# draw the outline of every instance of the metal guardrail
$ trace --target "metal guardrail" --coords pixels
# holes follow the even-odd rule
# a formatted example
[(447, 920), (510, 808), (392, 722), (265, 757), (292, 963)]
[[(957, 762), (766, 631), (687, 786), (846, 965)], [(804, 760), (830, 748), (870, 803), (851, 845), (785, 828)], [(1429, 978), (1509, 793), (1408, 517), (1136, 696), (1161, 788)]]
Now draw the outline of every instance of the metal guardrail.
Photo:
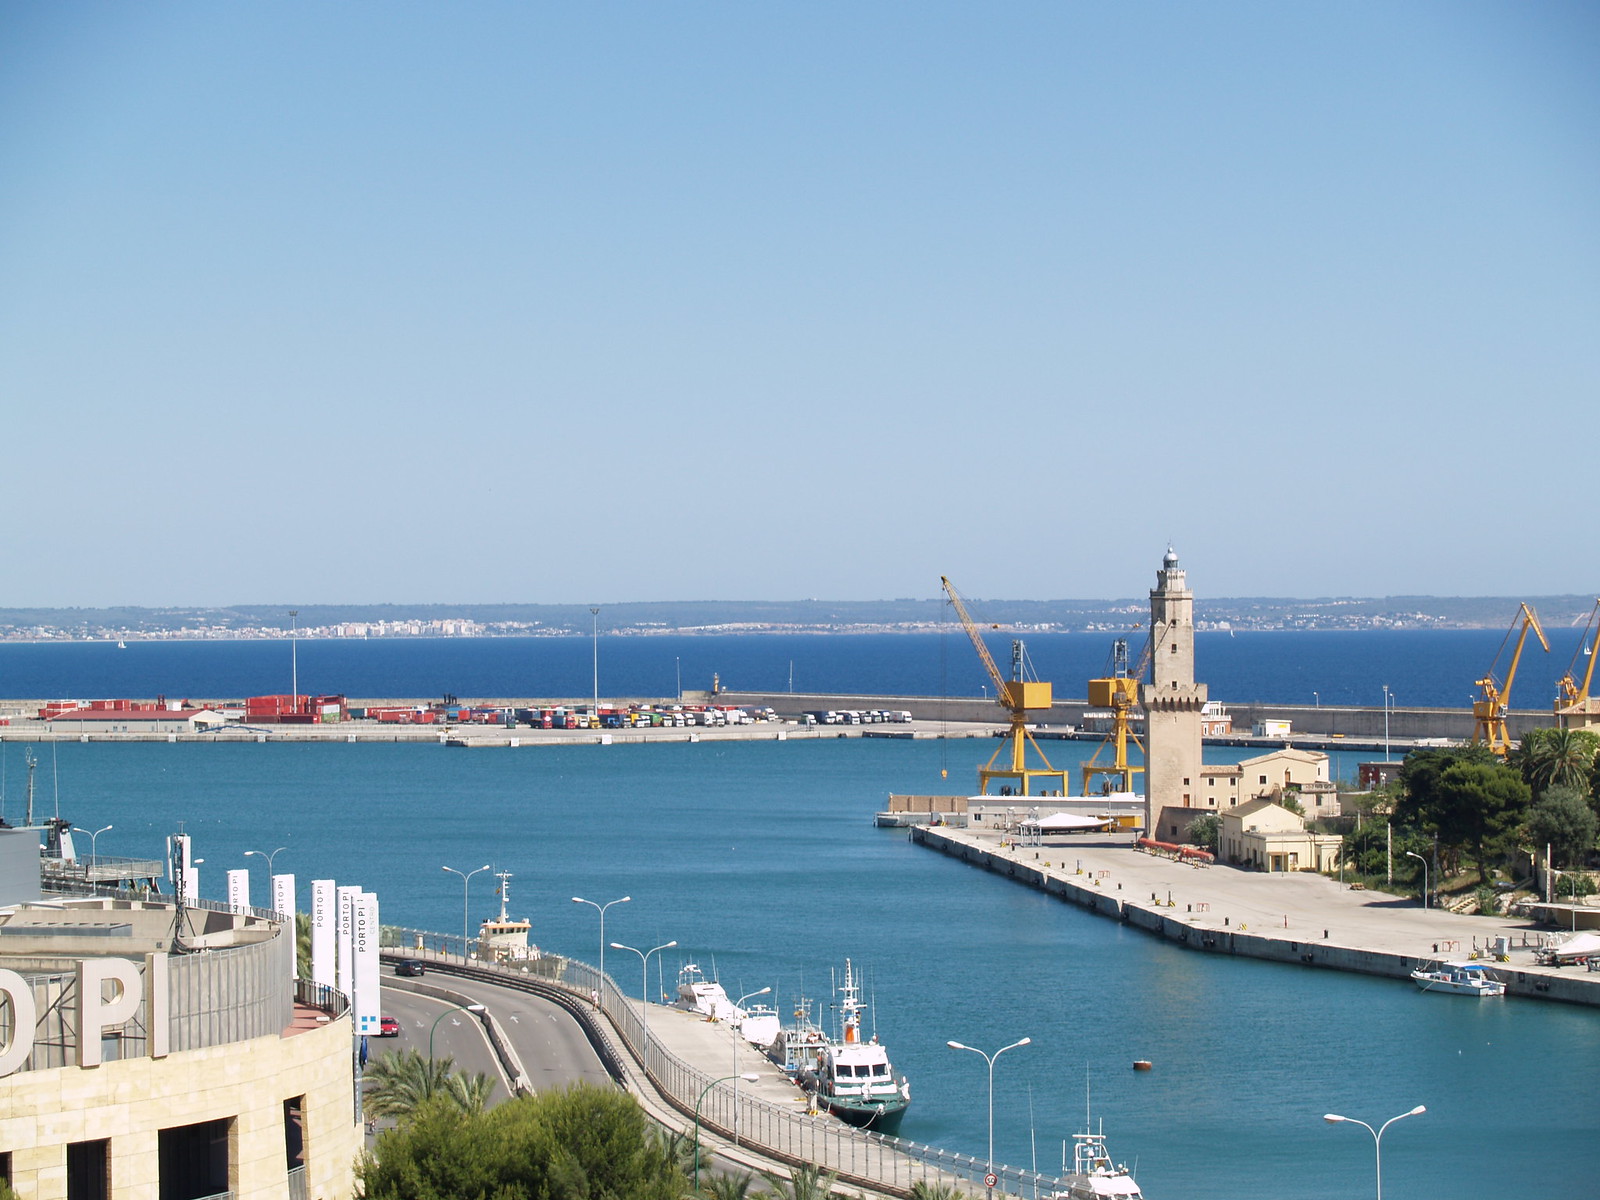
[[(452, 940), (445, 936), (386, 926), (381, 940), (387, 956), (424, 955), (430, 967), (543, 993), (555, 992), (580, 1011), (597, 1007), (663, 1097), (685, 1117), (698, 1116), (700, 1126), (768, 1157), (795, 1165), (816, 1165), (837, 1175), (841, 1181), (893, 1193), (908, 1194), (915, 1183), (954, 1184), (975, 1193), (985, 1191), (986, 1160), (851, 1127), (832, 1118), (784, 1108), (734, 1088), (678, 1058), (647, 1033), (639, 1011), (611, 979), (586, 962), (550, 955), (511, 967), (423, 948)], [(1064, 1190), (1062, 1182), (1053, 1176), (996, 1164), (997, 1192), (1032, 1199)], [(615, 1053), (601, 1026), (586, 1020), (588, 1030), (602, 1034), (601, 1054)]]
[(288, 1170), (287, 1177), (287, 1184), (288, 1200), (308, 1200), (308, 1187), (306, 1175), (306, 1167), (302, 1165)]

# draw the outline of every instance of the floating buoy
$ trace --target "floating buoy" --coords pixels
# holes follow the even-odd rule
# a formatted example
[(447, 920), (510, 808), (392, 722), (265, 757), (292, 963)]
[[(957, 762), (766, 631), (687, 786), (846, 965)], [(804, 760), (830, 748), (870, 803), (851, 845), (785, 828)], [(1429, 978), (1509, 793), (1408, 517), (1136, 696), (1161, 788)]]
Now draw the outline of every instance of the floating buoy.
[(1149, 1060), (1135, 1060), (1133, 1063), (1133, 1069), (1136, 1071), (1148, 1071), (1152, 1069), (1153, 1063)]

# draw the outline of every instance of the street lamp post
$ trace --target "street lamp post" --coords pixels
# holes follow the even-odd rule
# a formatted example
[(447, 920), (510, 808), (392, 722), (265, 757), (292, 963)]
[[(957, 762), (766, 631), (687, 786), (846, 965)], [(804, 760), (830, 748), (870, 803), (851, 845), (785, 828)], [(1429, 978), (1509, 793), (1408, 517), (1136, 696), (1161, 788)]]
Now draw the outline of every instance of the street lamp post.
[(251, 850), (244, 851), (244, 856), (256, 856), (266, 858), (268, 863), (268, 886), (269, 908), (271, 898), (273, 863), (276, 854), (283, 851), (286, 847), (281, 846), (270, 852), (263, 852)]
[[(734, 1106), (732, 1128), (734, 1145), (738, 1146), (739, 1114), (739, 1094), (738, 1075), (734, 1079)], [(742, 1020), (737, 1024), (730, 1020), (733, 1036), (732, 1041), (733, 1069), (736, 1073), (738, 1069), (738, 1054), (739, 1042), (742, 1036)], [(738, 998), (734, 1005), (735, 1010), (741, 1013), (744, 1001), (761, 995), (767, 995), (773, 990), (768, 986)]]
[(1424, 875), (1423, 899), (1425, 908), (1430, 907), (1429, 900), (1430, 894), (1428, 864), (1426, 859), (1422, 856), (1410, 851), (1405, 851), (1405, 856), (1414, 858), (1422, 864)]
[(994, 1124), (993, 1120), (994, 1100), (994, 1065), (999, 1056), (1009, 1050), (1030, 1044), (1031, 1038), (1026, 1037), (1002, 1048), (990, 1055), (981, 1050), (952, 1040), (947, 1042), (947, 1047), (977, 1053), (986, 1060), (988, 1067), (988, 1163), (987, 1174), (991, 1177), (994, 1173)]
[(114, 826), (109, 824), (99, 829), (92, 831), (78, 827), (71, 827), (73, 832), (79, 832), (87, 834), (91, 837), (91, 866), (97, 858), (97, 839), (100, 833), (110, 831)]
[(755, 1082), (758, 1078), (756, 1074), (750, 1073), (741, 1076), (737, 1075), (716, 1079), (707, 1084), (697, 1098), (694, 1111), (694, 1190), (698, 1192), (700, 1153), (700, 1140), (699, 1136), (700, 1124), (699, 1116), (701, 1103), (708, 1092), (714, 1087), (731, 1079), (736, 1081), (741, 1078), (748, 1082)]
[(439, 1023), (447, 1016), (456, 1011), (464, 1011), (477, 1014), (487, 1011), (485, 1005), (477, 1002), (464, 1005), (456, 1004), (441, 1012), (430, 1027), (428, 1057), (430, 1066), (434, 1059), (434, 1034)]
[(276, 854), (288, 848), (281, 846), (270, 852), (263, 852), (251, 850), (244, 851), (244, 855), (248, 857), (253, 855), (266, 858), (268, 862), (268, 867), (269, 881), (273, 870), (273, 861)]
[(648, 1053), (649, 1039), (648, 1014), (648, 957), (658, 951), (678, 946), (674, 940), (646, 951), (618, 943), (610, 943), (610, 948), (630, 951), (640, 956), (642, 970), (641, 993), (641, 1014), (643, 1025), (646, 1053)]
[(444, 865), (441, 870), (463, 877), (463, 946), (462, 955), (465, 960), (467, 956), (468, 926), (469, 913), (468, 886), (471, 877), (476, 874), (491, 869), (489, 863), (481, 867), (468, 872), (464, 872)]
[(592, 616), (593, 681), (593, 714), (597, 722), (599, 718), (598, 702), (598, 614), (600, 610), (598, 606), (591, 606), (589, 610)]
[(1390, 720), (1391, 694), (1388, 684), (1383, 684), (1384, 700), (1384, 725), (1385, 763), (1392, 761), (1390, 745)]
[(631, 901), (631, 896), (625, 896), (602, 904), (594, 901), (574, 896), (571, 900), (575, 903), (590, 905), (598, 910), (600, 923), (599, 960), (600, 983), (595, 992), (594, 998), (596, 1007), (600, 1006), (600, 993), (606, 979), (604, 964), (606, 943), (605, 934), (605, 912), (612, 905)]
[(1425, 1106), (1419, 1105), (1412, 1109), (1389, 1119), (1376, 1131), (1368, 1124), (1360, 1120), (1335, 1114), (1325, 1114), (1323, 1119), (1329, 1123), (1352, 1123), (1360, 1125), (1373, 1135), (1375, 1143), (1376, 1193), (1377, 1200), (1382, 1200), (1381, 1167), (1381, 1138), (1384, 1131), (1394, 1122), (1404, 1118), (1422, 1114), (1426, 1112)]
[(297, 715), (299, 711), (299, 700), (297, 676), (297, 610), (290, 610), (289, 614), (292, 621), (291, 642), (292, 701), (294, 711)]

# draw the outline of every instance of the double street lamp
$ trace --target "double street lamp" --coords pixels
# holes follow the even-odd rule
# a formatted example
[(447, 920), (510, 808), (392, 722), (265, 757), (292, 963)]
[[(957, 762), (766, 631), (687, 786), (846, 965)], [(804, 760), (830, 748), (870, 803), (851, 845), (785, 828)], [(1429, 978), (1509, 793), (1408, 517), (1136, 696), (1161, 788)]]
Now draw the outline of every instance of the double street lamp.
[[(992, 1054), (988, 1054), (981, 1050), (952, 1040), (947, 1042), (947, 1046), (954, 1049), (969, 1051), (978, 1054), (985, 1059), (988, 1066), (988, 1162), (987, 1177), (992, 1178), (994, 1174), (994, 1064), (1000, 1055), (1012, 1049), (1031, 1044), (1031, 1037), (1024, 1037), (1018, 1041), (1003, 1047)], [(994, 1185), (985, 1181), (991, 1192)]]
[(1357, 1119), (1335, 1114), (1325, 1114), (1323, 1119), (1329, 1123), (1352, 1123), (1360, 1125), (1373, 1135), (1375, 1144), (1376, 1188), (1376, 1200), (1382, 1200), (1381, 1167), (1381, 1138), (1384, 1131), (1396, 1121), (1427, 1112), (1425, 1106), (1418, 1105), (1412, 1109), (1391, 1118), (1375, 1131), (1368, 1123)]
[(110, 831), (114, 826), (109, 824), (99, 829), (92, 831), (78, 827), (71, 827), (73, 832), (85, 833), (91, 837), (91, 865), (97, 858), (97, 853), (96, 849), (97, 839), (100, 833)]
[(649, 1044), (648, 1009), (648, 960), (649, 956), (667, 948), (677, 947), (678, 942), (672, 941), (645, 951), (619, 943), (610, 943), (611, 948), (633, 952), (641, 958), (642, 975), (641, 990), (641, 1014), (643, 1025), (645, 1047), (647, 1053)]
[(615, 904), (631, 901), (631, 896), (625, 896), (602, 904), (594, 901), (574, 896), (571, 902), (589, 905), (597, 909), (600, 921), (599, 960), (600, 983), (595, 992), (595, 1004), (599, 1008), (601, 998), (600, 993), (604, 986), (605, 978), (605, 913), (608, 908)]
[(475, 874), (492, 869), (488, 863), (481, 867), (465, 872), (446, 866), (441, 867), (446, 872), (456, 874), (463, 878), (463, 942), (462, 955), (465, 960), (467, 956), (468, 928), (469, 915), (468, 886), (471, 877)]

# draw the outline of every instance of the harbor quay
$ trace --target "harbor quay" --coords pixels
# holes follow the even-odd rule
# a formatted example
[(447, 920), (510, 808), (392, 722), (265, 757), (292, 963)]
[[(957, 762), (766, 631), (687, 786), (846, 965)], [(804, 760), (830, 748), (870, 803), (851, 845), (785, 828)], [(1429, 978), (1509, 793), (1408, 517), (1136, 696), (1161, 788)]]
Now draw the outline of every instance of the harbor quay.
[[(459, 936), (385, 928), (384, 964), (412, 958), (426, 965), (423, 979), (386, 977), (384, 986), (421, 993), (476, 1013), (499, 1060), (500, 1074), (514, 1092), (525, 1092), (546, 1034), (496, 1015), (510, 994), (521, 991), (554, 1001), (580, 1026), (613, 1081), (634, 1096), (654, 1123), (696, 1141), (704, 1170), (788, 1173), (792, 1168), (814, 1166), (835, 1175), (840, 1184), (862, 1195), (905, 1198), (918, 1182), (973, 1195), (985, 1190), (986, 1160), (857, 1129), (819, 1110), (811, 1097), (731, 1024), (681, 1007), (633, 999), (615, 980), (582, 961), (547, 954), (525, 963), (483, 961), (471, 943), (463, 956)], [(1058, 1179), (996, 1164), (997, 1190), (1004, 1194), (1033, 1196), (1059, 1190)]]
[(911, 841), (1195, 951), (1402, 979), (1432, 961), (1480, 958), (1507, 984), (1507, 994), (1600, 1007), (1600, 962), (1565, 968), (1536, 964), (1534, 953), (1560, 934), (1514, 917), (1456, 914), (1444, 909), (1413, 906), (1393, 896), (1308, 872), (1252, 872), (1145, 852), (1124, 832), (1042, 838), (1042, 844), (1023, 844), (1016, 831), (912, 825)]

